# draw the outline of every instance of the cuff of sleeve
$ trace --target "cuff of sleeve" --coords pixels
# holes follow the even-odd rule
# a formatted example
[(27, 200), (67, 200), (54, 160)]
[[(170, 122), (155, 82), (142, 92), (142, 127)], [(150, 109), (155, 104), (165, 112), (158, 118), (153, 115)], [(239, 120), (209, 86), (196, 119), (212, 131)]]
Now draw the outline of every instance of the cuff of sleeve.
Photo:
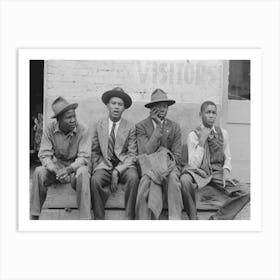
[(70, 163), (70, 167), (72, 167), (74, 171), (75, 172), (76, 172), (78, 168), (84, 165), (89, 166), (89, 161), (86, 159), (82, 157), (79, 157), (81, 158), (77, 158), (71, 165)]
[(231, 171), (231, 167), (230, 167), (226, 165), (225, 166), (224, 164), (223, 169), (227, 169), (230, 173)]
[(74, 172), (74, 169), (71, 165), (66, 168), (68, 175), (69, 175)]
[(73, 170), (75, 173), (77, 170), (81, 165), (79, 164), (80, 163), (74, 162), (71, 164), (70, 165), (70, 166)]
[(119, 173), (120, 176), (124, 171), (126, 168), (125, 168), (121, 166), (116, 166), (115, 168)]
[(54, 163), (51, 159), (45, 159), (43, 162), (43, 166), (45, 166), (48, 170), (52, 172), (56, 169), (57, 169), (56, 165)]

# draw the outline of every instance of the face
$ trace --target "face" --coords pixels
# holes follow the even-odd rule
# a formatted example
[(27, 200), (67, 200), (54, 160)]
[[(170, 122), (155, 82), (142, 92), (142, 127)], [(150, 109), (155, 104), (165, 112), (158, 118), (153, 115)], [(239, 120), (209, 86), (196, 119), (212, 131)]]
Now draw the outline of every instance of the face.
[(151, 109), (155, 108), (155, 106), (158, 110), (158, 116), (161, 120), (165, 119), (166, 116), (168, 112), (168, 104), (165, 102), (158, 102), (160, 103), (156, 103)]
[(109, 101), (107, 105), (108, 110), (109, 112), (109, 116), (112, 121), (116, 121), (120, 120), (121, 117), (124, 110), (125, 110), (124, 103), (122, 99), (118, 97), (112, 97)]
[(203, 125), (206, 127), (207, 127), (211, 128), (214, 124), (216, 120), (217, 114), (217, 110), (216, 106), (212, 105), (208, 105), (204, 110), (203, 112), (200, 112), (200, 116), (202, 120)]
[(72, 131), (76, 126), (77, 121), (76, 118), (75, 110), (73, 109), (66, 111), (58, 120), (60, 129), (67, 132), (68, 131)]

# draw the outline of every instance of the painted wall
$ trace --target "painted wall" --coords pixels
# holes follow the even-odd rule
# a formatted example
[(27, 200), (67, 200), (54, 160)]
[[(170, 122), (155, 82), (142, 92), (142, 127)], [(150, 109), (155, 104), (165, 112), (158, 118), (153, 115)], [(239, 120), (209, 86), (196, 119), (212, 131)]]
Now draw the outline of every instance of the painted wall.
[[(57, 96), (62, 96), (66, 98), (71, 102), (78, 102), (77, 115), (80, 120), (88, 125), (91, 131), (93, 123), (107, 113), (106, 107), (101, 100), (101, 95), (106, 91), (118, 86), (123, 88), (132, 97), (133, 103), (132, 107), (125, 111), (124, 117), (135, 123), (143, 119), (148, 116), (149, 112), (144, 106), (150, 99), (150, 95), (154, 89), (160, 88), (167, 92), (170, 98), (176, 100), (176, 104), (169, 108), (168, 117), (176, 121), (181, 125), (182, 131), (182, 139), (184, 143), (189, 132), (199, 124), (200, 120), (198, 115), (200, 104), (206, 100), (213, 100), (218, 106), (221, 117), (218, 122), (226, 127), (228, 106), (227, 102), (228, 86), (228, 62), (219, 60), (204, 61), (190, 61), (186, 60), (174, 61), (76, 61), (50, 60), (45, 62), (44, 73), (44, 121), (48, 122), (52, 114), (51, 104)], [(233, 149), (235, 149), (235, 143), (232, 143)]]
[(169, 109), (169, 117), (177, 121), (181, 126), (183, 130), (183, 138), (185, 139), (189, 131), (199, 123), (198, 110), (201, 102), (210, 99), (217, 103), (221, 107), (223, 99), (223, 95), (226, 90), (224, 83), (223, 75), (228, 72), (228, 66), (222, 61), (119, 61), (75, 61), (52, 60), (45, 61), (44, 106), (44, 111), (45, 121), (49, 121), (50, 116), (52, 115), (51, 104), (54, 99), (60, 95), (66, 97), (69, 101), (78, 102), (79, 106), (77, 112), (78, 118), (87, 124), (92, 129), (92, 123), (98, 119), (106, 113), (106, 108), (101, 101), (101, 96), (104, 92), (117, 86), (121, 87), (133, 98), (133, 106), (126, 111), (124, 116), (136, 124), (150, 113), (143, 105), (150, 100), (150, 95), (153, 90), (159, 87), (166, 91), (170, 98), (174, 99), (178, 102)]

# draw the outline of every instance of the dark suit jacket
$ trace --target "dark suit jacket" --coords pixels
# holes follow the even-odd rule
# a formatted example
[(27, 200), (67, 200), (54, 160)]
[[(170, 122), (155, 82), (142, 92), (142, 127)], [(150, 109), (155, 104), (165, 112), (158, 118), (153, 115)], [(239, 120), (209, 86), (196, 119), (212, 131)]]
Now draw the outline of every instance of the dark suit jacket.
[(165, 119), (163, 130), (163, 134), (161, 138), (159, 132), (157, 128), (155, 129), (150, 116), (137, 124), (136, 125), (136, 132), (138, 148), (138, 154), (145, 154), (143, 153), (150, 154), (156, 152), (161, 145), (168, 149), (172, 152), (175, 158), (177, 165), (181, 165), (181, 130), (179, 125), (175, 122), (168, 119)]
[[(115, 143), (115, 147), (114, 151), (116, 155), (120, 161), (116, 168), (120, 173), (124, 172), (128, 168), (134, 166), (136, 161), (137, 147), (135, 130), (135, 126), (126, 120), (122, 118), (120, 124), (118, 128)], [(109, 134), (108, 127), (109, 123), (108, 121), (108, 117), (100, 119), (94, 126), (92, 145), (92, 155), (93, 171), (100, 169), (112, 169), (112, 163), (109, 161), (107, 153), (108, 153), (108, 144)]]

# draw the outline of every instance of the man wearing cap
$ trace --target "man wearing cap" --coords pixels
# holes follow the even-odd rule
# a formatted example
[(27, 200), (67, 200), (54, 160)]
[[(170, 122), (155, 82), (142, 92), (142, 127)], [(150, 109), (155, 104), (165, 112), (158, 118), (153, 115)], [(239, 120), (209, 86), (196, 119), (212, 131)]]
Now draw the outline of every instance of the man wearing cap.
[(132, 105), (132, 101), (129, 95), (124, 92), (122, 88), (117, 87), (102, 94), (102, 102), (107, 105), (108, 116), (100, 120), (95, 124), (93, 132), (92, 149), (92, 154), (93, 172), (91, 180), (91, 196), (95, 219), (105, 219), (105, 212), (104, 208), (109, 195), (117, 190), (117, 185), (119, 181), (124, 184), (125, 194), (125, 219), (135, 219), (135, 204), (137, 193), (139, 179), (136, 167), (136, 160), (137, 148), (135, 130), (135, 126), (122, 117), (122, 113)]
[[(144, 106), (150, 110), (150, 116), (137, 124), (136, 127), (136, 131), (139, 155), (145, 154), (150, 155), (163, 149), (161, 147), (168, 149), (171, 153), (175, 160), (175, 167), (167, 174), (166, 179), (162, 185), (163, 199), (167, 194), (168, 210), (169, 219), (181, 219), (181, 213), (183, 208), (183, 204), (181, 195), (180, 182), (179, 178), (180, 172), (181, 144), (181, 131), (179, 125), (175, 122), (166, 118), (168, 107), (174, 104), (175, 100), (168, 99), (167, 95), (162, 89), (156, 89), (151, 95), (151, 102), (150, 102)], [(152, 215), (151, 210), (154, 205), (148, 205), (154, 202), (149, 201), (149, 190), (150, 182), (147, 178), (142, 176), (139, 186), (136, 209), (136, 214), (138, 219), (144, 219), (157, 218)], [(155, 171), (158, 176), (159, 171)], [(160, 168), (157, 170), (161, 170), (164, 168)], [(146, 183), (142, 182), (146, 179)]]
[(79, 106), (77, 103), (70, 104), (67, 100), (62, 97), (58, 97), (52, 104), (54, 114), (52, 118), (56, 119), (47, 126), (43, 133), (39, 152), (38, 156), (43, 166), (35, 168), (31, 193), (31, 210), (30, 208), (31, 219), (38, 219), (47, 194), (47, 187), (54, 183), (71, 183), (72, 187), (76, 190), (80, 219), (91, 219), (90, 182), (90, 171), (91, 141), (87, 128), (76, 119), (75, 109)]

